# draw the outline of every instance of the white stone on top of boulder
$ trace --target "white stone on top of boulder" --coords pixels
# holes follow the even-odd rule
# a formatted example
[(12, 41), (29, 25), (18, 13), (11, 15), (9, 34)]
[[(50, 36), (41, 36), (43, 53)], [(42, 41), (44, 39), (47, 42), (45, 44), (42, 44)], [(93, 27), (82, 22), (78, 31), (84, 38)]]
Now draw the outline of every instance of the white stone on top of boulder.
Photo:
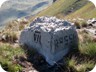
[(52, 25), (50, 24), (59, 25), (67, 26), (71, 24), (66, 21), (55, 18), (57, 17), (53, 17), (41, 16), (43, 17), (39, 17), (34, 20), (30, 25), (31, 26), (32, 26), (36, 23), (45, 23), (41, 25), (48, 24)]
[(55, 17), (49, 17), (45, 16), (47, 17), (42, 16), (42, 17), (37, 18), (32, 22), (28, 28), (24, 29), (21, 33), (19, 43), (22, 44), (27, 44), (25, 45), (29, 46), (30, 50), (32, 48), (36, 49), (39, 53), (43, 55), (48, 63), (51, 65), (53, 65), (69, 52), (69, 50), (73, 48), (73, 47), (77, 47), (78, 45), (78, 37), (75, 27), (73, 25), (72, 26), (70, 22), (58, 19)]

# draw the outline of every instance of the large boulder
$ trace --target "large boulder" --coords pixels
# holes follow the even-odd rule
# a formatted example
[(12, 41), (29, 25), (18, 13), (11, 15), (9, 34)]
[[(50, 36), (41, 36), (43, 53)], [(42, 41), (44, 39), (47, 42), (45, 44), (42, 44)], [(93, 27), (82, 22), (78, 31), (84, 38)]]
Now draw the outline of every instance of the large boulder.
[(72, 26), (70, 22), (58, 19), (55, 17), (41, 17), (37, 18), (32, 22), (28, 28), (24, 29), (21, 33), (19, 43), (24, 45), (25, 43), (30, 49), (32, 48), (36, 49), (39, 53), (43, 55), (48, 63), (51, 65), (53, 65), (69, 52), (69, 50), (73, 48), (78, 46), (78, 38), (76, 30), (74, 26)]

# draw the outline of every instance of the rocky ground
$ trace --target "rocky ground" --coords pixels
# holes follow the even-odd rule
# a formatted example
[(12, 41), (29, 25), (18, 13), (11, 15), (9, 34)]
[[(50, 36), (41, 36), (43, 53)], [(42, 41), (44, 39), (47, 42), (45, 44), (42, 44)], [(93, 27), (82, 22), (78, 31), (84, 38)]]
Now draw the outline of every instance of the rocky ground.
[(77, 30), (80, 31), (85, 31), (87, 33), (96, 41), (96, 19), (94, 18), (92, 19), (90, 19), (86, 21), (85, 25), (81, 25), (83, 26), (79, 29)]

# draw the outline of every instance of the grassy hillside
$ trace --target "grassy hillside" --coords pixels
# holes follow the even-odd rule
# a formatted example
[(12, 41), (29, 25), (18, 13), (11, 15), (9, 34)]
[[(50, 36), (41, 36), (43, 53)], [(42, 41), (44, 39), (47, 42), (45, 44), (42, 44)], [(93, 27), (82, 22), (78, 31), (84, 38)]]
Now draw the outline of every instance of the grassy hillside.
[[(38, 16), (36, 17), (41, 16), (57, 16), (59, 18), (71, 18), (76, 17), (87, 18), (91, 18), (96, 17), (96, 12), (95, 14), (96, 11), (95, 6), (92, 4), (94, 3), (92, 3), (87, 0), (58, 0), (46, 9), (37, 14), (35, 17)], [(31, 18), (29, 19), (32, 20), (33, 20), (34, 17), (33, 17)]]
[(75, 12), (68, 15), (66, 18), (78, 17), (85, 18), (91, 18), (96, 17), (96, 8), (94, 8), (94, 5), (90, 2), (87, 3), (87, 4)]

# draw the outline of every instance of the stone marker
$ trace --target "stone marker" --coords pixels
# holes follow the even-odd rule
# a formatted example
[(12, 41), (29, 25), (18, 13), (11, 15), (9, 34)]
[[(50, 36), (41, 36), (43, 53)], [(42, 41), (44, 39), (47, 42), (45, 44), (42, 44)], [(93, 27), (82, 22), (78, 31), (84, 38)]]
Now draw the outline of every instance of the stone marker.
[(43, 55), (48, 63), (51, 65), (53, 65), (58, 61), (64, 57), (62, 56), (64, 56), (70, 51), (68, 50), (78, 45), (78, 38), (76, 30), (74, 27), (75, 26), (70, 25), (72, 24), (68, 22), (63, 20), (58, 19), (55, 17), (38, 17), (40, 18), (36, 18), (30, 25), (29, 28), (24, 29), (21, 33), (20, 39), (19, 42), (21, 44), (25, 44), (31, 48), (29, 49), (33, 48), (36, 49), (39, 53)]

